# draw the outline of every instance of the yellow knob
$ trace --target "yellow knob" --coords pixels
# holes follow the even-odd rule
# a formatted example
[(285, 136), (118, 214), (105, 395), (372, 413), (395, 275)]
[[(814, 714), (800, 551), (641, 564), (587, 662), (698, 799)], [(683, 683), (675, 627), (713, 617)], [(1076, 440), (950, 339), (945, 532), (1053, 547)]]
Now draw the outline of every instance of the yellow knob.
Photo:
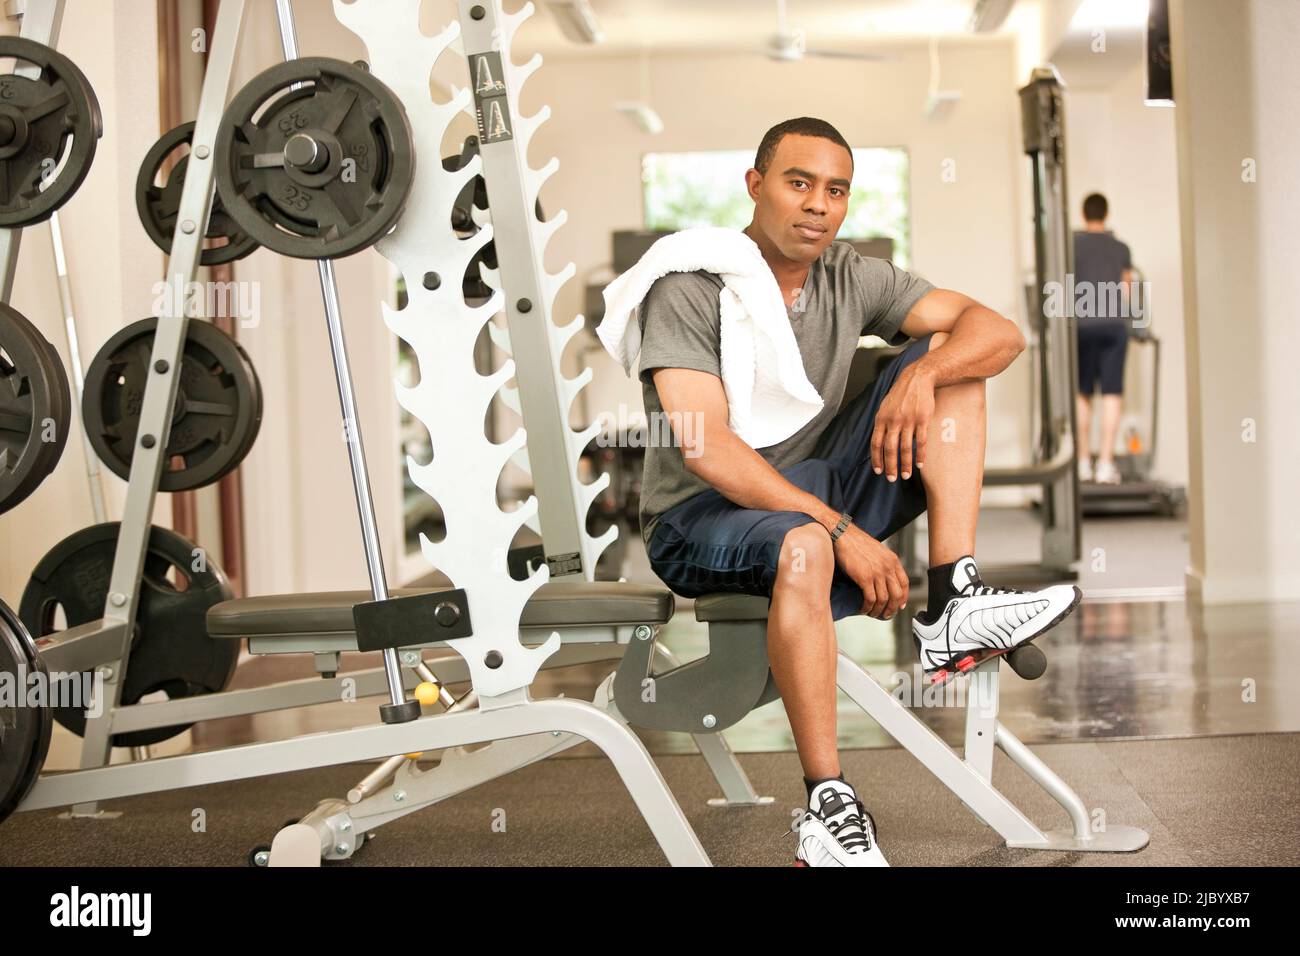
[(426, 681), (421, 683), (416, 687), (414, 692), (415, 698), (422, 706), (431, 706), (440, 700), (440, 691), (439, 686), (435, 683)]

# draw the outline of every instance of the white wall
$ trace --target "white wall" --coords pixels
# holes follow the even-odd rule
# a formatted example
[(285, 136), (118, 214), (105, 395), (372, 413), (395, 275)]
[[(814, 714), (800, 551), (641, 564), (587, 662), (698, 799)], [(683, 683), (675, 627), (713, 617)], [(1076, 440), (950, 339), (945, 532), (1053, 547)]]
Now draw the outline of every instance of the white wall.
[[(1294, 51), (1300, 42), (1300, 6), (1288, 0), (1253, 0), (1232, 4), (1232, 16), (1223, 16), (1224, 4), (1173, 0), (1171, 11), (1182, 233), (1184, 308), (1186, 318), (1190, 492), (1188, 588), (1208, 603), (1300, 599), (1300, 495), (1300, 448), (1295, 439), (1295, 409), (1300, 406), (1300, 379), (1294, 368), (1300, 348), (1300, 328), (1293, 318), (1300, 195), (1294, 185), (1295, 156), (1300, 152), (1300, 132), (1291, 118), (1300, 70)], [(1242, 175), (1247, 162), (1255, 167), (1254, 182)]]

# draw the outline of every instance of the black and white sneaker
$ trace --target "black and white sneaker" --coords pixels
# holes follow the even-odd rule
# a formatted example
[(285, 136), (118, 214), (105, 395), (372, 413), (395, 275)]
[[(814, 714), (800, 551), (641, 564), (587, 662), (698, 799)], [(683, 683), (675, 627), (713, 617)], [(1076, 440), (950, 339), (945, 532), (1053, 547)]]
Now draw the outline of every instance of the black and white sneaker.
[(1081, 602), (1082, 594), (1078, 587), (1071, 585), (1054, 585), (1034, 592), (984, 586), (973, 557), (966, 556), (956, 562), (951, 576), (951, 588), (956, 593), (936, 619), (930, 621), (924, 612), (914, 617), (912, 625), (924, 673), (935, 683), (943, 682), (960, 672), (967, 672), (989, 657), (1004, 654), (1038, 637), (1065, 618)]
[(815, 787), (809, 799), (809, 807), (798, 825), (798, 846), (795, 866), (887, 867), (888, 863), (877, 844), (874, 821), (865, 809), (851, 786), (841, 780), (829, 780)]

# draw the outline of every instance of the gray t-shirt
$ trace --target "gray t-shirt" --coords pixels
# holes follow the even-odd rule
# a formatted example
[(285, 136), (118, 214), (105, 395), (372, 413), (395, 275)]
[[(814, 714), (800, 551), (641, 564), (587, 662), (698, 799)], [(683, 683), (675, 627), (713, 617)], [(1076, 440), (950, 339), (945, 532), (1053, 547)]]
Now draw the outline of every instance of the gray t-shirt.
[(1129, 247), (1117, 239), (1110, 231), (1100, 232), (1076, 231), (1074, 235), (1074, 272), (1077, 297), (1083, 297), (1087, 289), (1091, 305), (1084, 307), (1081, 302), (1076, 308), (1078, 319), (1116, 320), (1124, 317), (1109, 314), (1112, 302), (1117, 300), (1111, 295), (1102, 293), (1102, 284), (1117, 284), (1121, 282), (1123, 270), (1131, 268), (1131, 257)]
[[(898, 269), (888, 260), (861, 257), (848, 242), (835, 241), (812, 263), (801, 300), (795, 309), (787, 309), (807, 377), (822, 398), (825, 405), (815, 418), (782, 442), (757, 451), (777, 470), (807, 459), (838, 409), (843, 396), (852, 358), (861, 336), (874, 335), (896, 345), (908, 340), (898, 329), (915, 303), (934, 287), (928, 281)], [(673, 439), (652, 379), (653, 370), (665, 367), (693, 369), (720, 376), (720, 294), (724, 281), (716, 273), (669, 273), (654, 282), (638, 310), (642, 336), (639, 366), (645, 410), (649, 423), (640, 502), (642, 537), (648, 542), (660, 514), (712, 486), (685, 469), (681, 445)]]

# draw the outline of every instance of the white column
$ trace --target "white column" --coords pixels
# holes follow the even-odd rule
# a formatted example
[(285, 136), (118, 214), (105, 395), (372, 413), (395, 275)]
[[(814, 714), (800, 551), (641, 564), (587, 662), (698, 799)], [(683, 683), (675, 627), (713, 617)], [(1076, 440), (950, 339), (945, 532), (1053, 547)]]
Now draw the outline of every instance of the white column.
[(1300, 406), (1300, 374), (1295, 367), (1300, 338), (1294, 296), (1300, 196), (1294, 185), (1300, 135), (1291, 112), (1300, 77), (1294, 51), (1300, 40), (1300, 6), (1289, 0), (1171, 0), (1187, 354), (1190, 547), (1188, 590), (1208, 603), (1300, 599), (1300, 447), (1295, 417)]

